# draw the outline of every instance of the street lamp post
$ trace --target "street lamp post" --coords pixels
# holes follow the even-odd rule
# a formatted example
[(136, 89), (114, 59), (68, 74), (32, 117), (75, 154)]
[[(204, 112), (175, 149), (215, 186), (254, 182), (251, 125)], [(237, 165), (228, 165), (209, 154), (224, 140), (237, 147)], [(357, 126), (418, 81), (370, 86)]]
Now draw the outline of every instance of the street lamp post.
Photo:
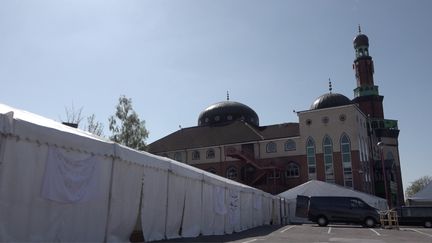
[(386, 145), (382, 142), (378, 142), (377, 145), (378, 146), (380, 150), (381, 162), (383, 177), (384, 187), (385, 193), (385, 197), (387, 201), (390, 210), (391, 204), (391, 199), (389, 196), (388, 192), (387, 181), (385, 169), (384, 156), (384, 145)]

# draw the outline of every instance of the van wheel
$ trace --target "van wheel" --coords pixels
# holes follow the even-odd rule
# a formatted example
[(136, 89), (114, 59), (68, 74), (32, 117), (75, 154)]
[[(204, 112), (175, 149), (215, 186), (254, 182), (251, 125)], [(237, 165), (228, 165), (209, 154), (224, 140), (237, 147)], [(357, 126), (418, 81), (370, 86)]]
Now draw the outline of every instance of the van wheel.
[(432, 221), (425, 221), (424, 226), (426, 228), (431, 228), (432, 226)]
[(318, 225), (324, 227), (322, 226), (326, 226), (328, 223), (328, 221), (326, 217), (324, 216), (319, 216), (317, 220)]
[(364, 222), (364, 225), (369, 228), (371, 228), (375, 226), (375, 220), (371, 218), (366, 218)]

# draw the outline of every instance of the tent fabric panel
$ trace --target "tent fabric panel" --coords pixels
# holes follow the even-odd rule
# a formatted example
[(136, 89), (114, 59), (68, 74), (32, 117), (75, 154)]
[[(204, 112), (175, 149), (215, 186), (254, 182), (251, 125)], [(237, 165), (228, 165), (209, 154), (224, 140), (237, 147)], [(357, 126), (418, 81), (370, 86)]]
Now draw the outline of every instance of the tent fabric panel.
[(53, 128), (49, 127), (42, 126), (38, 126), (33, 123), (27, 121), (21, 120), (14, 120), (14, 135), (18, 136), (22, 139), (28, 139), (36, 142), (37, 141), (44, 144), (47, 143), (70, 150), (78, 150), (85, 151), (89, 153), (94, 153), (98, 155), (105, 155), (110, 156), (114, 155), (113, 144), (115, 143), (109, 142), (102, 142), (93, 137), (89, 136), (84, 132), (78, 133), (81, 131), (76, 128), (73, 134), (61, 130), (57, 130)]
[(203, 183), (201, 179), (200, 181), (193, 179), (186, 179), (186, 194), (184, 212), (183, 220), (182, 225), (182, 237), (198, 237), (201, 231), (202, 207), (202, 203)]
[(130, 236), (134, 229), (139, 212), (142, 185), (142, 181), (144, 170), (143, 166), (132, 163), (119, 160), (115, 160), (113, 163), (113, 167), (110, 203), (110, 208), (107, 232), (107, 241), (112, 242), (123, 242), (128, 241)]
[(168, 177), (168, 171), (145, 168), (143, 179), (143, 185), (141, 213), (140, 217), (141, 217), (142, 230), (145, 241), (153, 241), (165, 239), (165, 232), (167, 215)]
[(139, 151), (132, 149), (120, 144), (115, 144), (114, 146), (115, 152), (115, 156), (121, 160), (122, 160), (139, 164), (144, 166), (149, 167), (156, 169), (169, 170), (171, 161), (167, 158), (162, 157), (154, 155), (151, 154), (143, 151)]
[(213, 189), (213, 199), (214, 221), (213, 225), (214, 231), (214, 235), (223, 235), (225, 232), (225, 218), (227, 214), (226, 194), (226, 187), (214, 186)]
[(226, 192), (226, 199), (227, 213), (225, 219), (225, 233), (228, 234), (232, 234), (235, 230), (239, 230), (240, 228), (240, 206), (241, 208), (240, 201), (240, 191), (235, 189), (227, 189)]
[(254, 193), (253, 196), (253, 225), (251, 226), (255, 227), (263, 225), (263, 198), (262, 194), (256, 193)]
[(167, 211), (166, 232), (166, 239), (180, 238), (180, 231), (182, 223), (182, 219), (184, 212), (185, 201), (186, 185), (186, 178), (169, 172), (168, 185), (168, 207)]
[(213, 202), (214, 201), (213, 196), (213, 187), (215, 186), (208, 183), (203, 183), (202, 185), (203, 187), (202, 200), (201, 229), (201, 233), (206, 236), (209, 235), (213, 235), (214, 233), (213, 227), (214, 227), (215, 214)]
[[(69, 203), (59, 203), (43, 198), (41, 194), (42, 183), (44, 178), (45, 168), (48, 151), (48, 145), (39, 145), (23, 140), (7, 139), (5, 153), (0, 178), (0, 241), (104, 241), (108, 207), (109, 183), (111, 171), (111, 162), (104, 160), (101, 164), (100, 168), (99, 189), (95, 198), (87, 202)], [(89, 155), (71, 151), (65, 151), (60, 151), (74, 158), (82, 159)]]
[(253, 212), (252, 197), (252, 193), (242, 191), (240, 195), (241, 203), (241, 231), (246, 230), (252, 227), (253, 217)]

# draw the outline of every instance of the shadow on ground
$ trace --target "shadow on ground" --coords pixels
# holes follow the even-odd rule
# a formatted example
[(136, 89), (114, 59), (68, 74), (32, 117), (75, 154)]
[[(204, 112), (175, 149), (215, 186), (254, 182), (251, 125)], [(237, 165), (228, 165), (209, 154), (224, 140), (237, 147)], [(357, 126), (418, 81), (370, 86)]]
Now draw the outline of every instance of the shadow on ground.
[[(271, 234), (284, 226), (276, 225), (278, 226), (262, 226), (254, 228), (244, 231), (228, 235), (212, 236), (201, 236), (194, 238), (180, 238), (168, 240), (156, 241), (152, 241), (157, 243), (174, 242), (225, 242), (241, 240), (241, 239), (255, 237), (262, 237)], [(131, 237), (131, 242), (144, 242), (141, 232), (135, 232)]]

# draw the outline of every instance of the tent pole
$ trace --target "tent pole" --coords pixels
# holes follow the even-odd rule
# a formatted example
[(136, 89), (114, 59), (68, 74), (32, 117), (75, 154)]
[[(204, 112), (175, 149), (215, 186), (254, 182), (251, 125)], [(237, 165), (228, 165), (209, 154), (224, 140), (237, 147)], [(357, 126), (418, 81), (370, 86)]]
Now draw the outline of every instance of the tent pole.
[[(111, 209), (112, 194), (113, 180), (114, 168), (115, 154), (112, 156), (111, 167), (110, 183), (109, 190), (108, 206), (107, 211), (107, 217), (106, 221), (105, 230), (104, 242), (107, 242), (108, 234), (108, 229), (110, 217)], [(116, 151), (114, 147), (114, 153)]]

